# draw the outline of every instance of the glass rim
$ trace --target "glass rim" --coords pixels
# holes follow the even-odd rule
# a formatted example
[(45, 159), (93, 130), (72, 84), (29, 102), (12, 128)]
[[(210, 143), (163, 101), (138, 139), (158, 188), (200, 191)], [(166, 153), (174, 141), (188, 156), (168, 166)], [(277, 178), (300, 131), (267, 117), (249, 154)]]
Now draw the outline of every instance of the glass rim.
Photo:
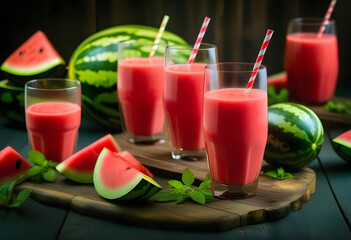
[(168, 46), (168, 40), (164, 39), (159, 39), (161, 40), (157, 43), (153, 42), (154, 41), (140, 40), (135, 39), (132, 39), (128, 40), (122, 41), (117, 45), (124, 45), (134, 43), (138, 43), (146, 45), (164, 45)]
[[(324, 19), (319, 17), (296, 17), (298, 18), (294, 18), (289, 21), (290, 25), (292, 23), (303, 25), (309, 25), (313, 26), (316, 25), (320, 26), (323, 22)], [(331, 18), (330, 17), (327, 24), (335, 24), (335, 20)]]
[[(253, 71), (253, 70), (255, 63), (243, 62), (219, 62), (221, 63), (207, 64), (205, 67), (205, 72), (206, 70), (211, 71), (221, 72), (236, 73), (252, 73)], [(243, 70), (221, 69), (217, 67), (224, 66), (235, 66), (233, 65), (240, 66), (251, 66), (251, 68), (252, 70)], [(267, 69), (265, 65), (261, 64), (259, 68), (259, 71), (266, 69)]]
[[(167, 49), (183, 51), (193, 50), (193, 46), (175, 45), (169, 45), (165, 48)], [(201, 43), (199, 49), (199, 51), (202, 51), (211, 49), (215, 49), (218, 47), (214, 44), (208, 43)]]
[[(25, 89), (40, 91), (56, 91), (71, 90), (77, 88), (81, 86), (81, 82), (79, 80), (63, 78), (45, 78), (43, 79), (36, 79), (30, 80), (25, 83)], [(73, 86), (57, 88), (53, 89), (49, 88), (41, 88), (36, 86), (32, 86), (30, 85), (36, 82), (44, 82), (46, 81), (58, 81), (62, 82), (62, 81), (74, 83), (74, 85)]]

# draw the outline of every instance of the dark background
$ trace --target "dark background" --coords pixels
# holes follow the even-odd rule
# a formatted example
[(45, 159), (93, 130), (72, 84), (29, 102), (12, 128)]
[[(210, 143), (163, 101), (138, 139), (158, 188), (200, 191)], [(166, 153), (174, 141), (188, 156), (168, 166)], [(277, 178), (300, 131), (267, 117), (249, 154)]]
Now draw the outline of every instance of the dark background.
[[(52, 43), (67, 63), (74, 49), (88, 36), (98, 31), (111, 26), (130, 24), (148, 25), (158, 28), (165, 13), (171, 17), (166, 29), (181, 36), (190, 44), (194, 43), (205, 15), (212, 18), (203, 41), (218, 45), (219, 61), (247, 61), (254, 62), (268, 27), (275, 30), (274, 34), (263, 61), (268, 69), (268, 74), (272, 74), (283, 70), (283, 60), (286, 30), (289, 19), (297, 17), (323, 17), (331, 0), (59, 0), (12, 0), (2, 1), (0, 13), (1, 32), (0, 61), (2, 62), (31, 35), (39, 29), (45, 32)], [(350, 62), (351, 48), (350, 44), (351, 26), (350, 16), (351, 0), (338, 0), (332, 16), (336, 21), (339, 46), (340, 68), (337, 89), (340, 94), (346, 93), (351, 90), (351, 82), (348, 76)]]

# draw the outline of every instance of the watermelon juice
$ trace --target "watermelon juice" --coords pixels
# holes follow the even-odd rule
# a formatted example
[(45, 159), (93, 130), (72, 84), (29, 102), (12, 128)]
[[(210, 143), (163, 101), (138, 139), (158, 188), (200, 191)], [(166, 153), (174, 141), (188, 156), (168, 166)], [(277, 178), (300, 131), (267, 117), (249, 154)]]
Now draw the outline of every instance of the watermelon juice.
[(200, 150), (205, 148), (202, 129), (203, 94), (204, 72), (205, 64), (186, 64), (172, 65), (165, 68), (165, 79), (164, 102), (167, 123), (173, 147), (177, 149), (181, 149), (187, 151)]
[(207, 154), (211, 173), (211, 178), (220, 184), (233, 185), (245, 185), (254, 182), (258, 177), (261, 167), (267, 138), (268, 126), (268, 118), (267, 95), (265, 91), (257, 89), (252, 89), (246, 93), (244, 88), (226, 88), (206, 92), (204, 96), (204, 105), (203, 128)]
[(317, 33), (292, 33), (287, 35), (285, 53), (285, 69), (287, 72), (287, 80), (288, 88), (293, 99), (303, 101), (317, 103), (323, 103), (329, 100), (333, 96), (337, 82), (339, 61), (338, 60), (338, 51), (337, 36), (324, 33), (321, 37), (317, 37)]
[(163, 130), (164, 122), (163, 94), (164, 76), (164, 61), (163, 57), (151, 57), (149, 58), (130, 58), (119, 61), (118, 66), (118, 95), (123, 114), (125, 127), (131, 133), (135, 135), (142, 135), (146, 136), (157, 135), (161, 135)]
[(74, 153), (75, 149), (78, 131), (81, 120), (81, 108), (78, 104), (74, 104), (69, 102), (41, 102), (29, 106), (26, 110), (26, 124), (32, 149), (42, 152), (48, 160), (59, 162), (62, 161)]

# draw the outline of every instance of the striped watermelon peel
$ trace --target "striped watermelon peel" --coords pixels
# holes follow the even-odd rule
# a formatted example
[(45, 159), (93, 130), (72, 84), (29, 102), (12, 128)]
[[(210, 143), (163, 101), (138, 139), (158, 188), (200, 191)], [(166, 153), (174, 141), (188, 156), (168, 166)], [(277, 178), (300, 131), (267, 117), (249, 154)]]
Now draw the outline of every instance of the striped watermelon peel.
[(324, 131), (322, 123), (316, 114), (311, 110), (305, 106), (294, 103), (282, 103), (273, 105), (268, 108), (268, 137), (264, 157), (265, 160), (269, 163), (276, 166), (282, 166), (291, 170), (296, 170), (305, 167), (316, 158), (320, 151), (324, 140)]

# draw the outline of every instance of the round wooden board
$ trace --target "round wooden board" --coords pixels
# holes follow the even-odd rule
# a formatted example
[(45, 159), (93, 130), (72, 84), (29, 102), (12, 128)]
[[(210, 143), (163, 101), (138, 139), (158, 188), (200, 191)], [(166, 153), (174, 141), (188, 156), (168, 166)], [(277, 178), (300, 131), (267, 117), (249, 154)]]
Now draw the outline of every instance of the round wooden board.
[[(291, 212), (300, 209), (305, 201), (309, 200), (311, 194), (315, 191), (316, 177), (315, 172), (307, 167), (300, 171), (295, 173), (293, 179), (278, 180), (263, 176), (259, 177), (257, 196), (248, 199), (238, 200), (219, 200), (203, 205), (188, 201), (178, 205), (174, 202), (162, 203), (148, 201), (140, 202), (126, 202), (105, 200), (97, 194), (92, 184), (81, 184), (73, 182), (59, 175), (55, 183), (42, 183), (38, 184), (27, 182), (18, 186), (17, 190), (28, 188), (33, 189), (32, 196), (40, 202), (70, 209), (82, 214), (120, 222), (150, 227), (183, 229), (203, 231), (221, 231), (249, 224), (254, 224), (281, 219)], [(133, 145), (126, 142), (123, 135), (116, 135), (116, 139), (122, 149), (130, 151), (137, 159), (150, 168), (155, 175), (155, 179), (163, 188), (168, 188), (167, 179), (172, 178), (179, 178), (186, 167), (190, 167), (198, 181), (204, 179), (208, 171), (206, 160), (192, 161), (173, 160), (170, 155), (171, 146), (167, 143), (158, 145), (148, 146)], [(264, 163), (263, 170), (268, 169), (268, 165)]]

